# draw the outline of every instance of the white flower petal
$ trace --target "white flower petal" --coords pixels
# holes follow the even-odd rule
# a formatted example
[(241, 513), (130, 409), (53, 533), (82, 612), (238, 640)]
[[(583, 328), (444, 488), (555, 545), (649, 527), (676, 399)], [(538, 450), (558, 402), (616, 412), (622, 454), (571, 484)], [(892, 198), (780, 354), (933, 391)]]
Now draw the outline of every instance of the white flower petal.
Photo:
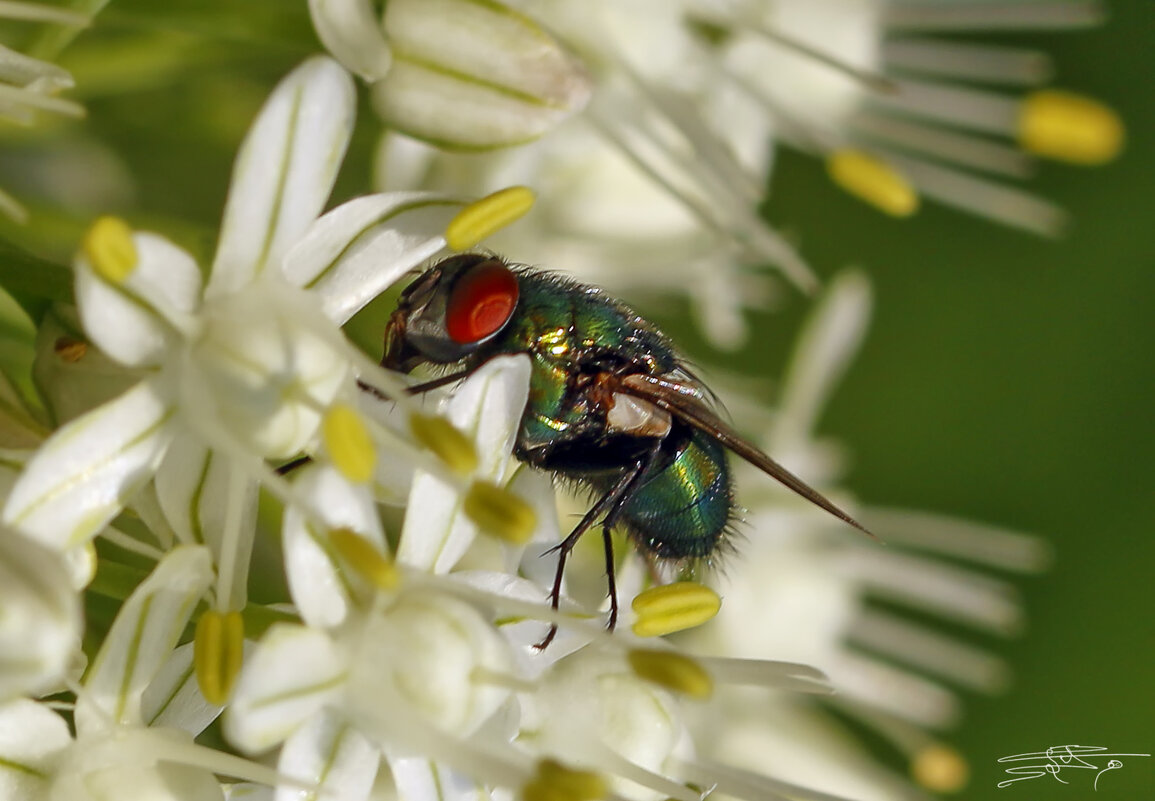
[(7, 801), (23, 801), (27, 799), (41, 799), (46, 791), (52, 771), (60, 753), (72, 743), (67, 724), (61, 716), (44, 705), (25, 699), (17, 699), (0, 706), (0, 799)]
[(142, 694), (140, 710), (142, 721), (146, 726), (159, 726), (181, 729), (194, 736), (198, 735), (220, 715), (224, 707), (209, 703), (200, 691), (194, 668), (194, 643), (190, 642), (175, 649), (157, 672)]
[(362, 414), (374, 423), (377, 430), (374, 436), (376, 451), (383, 456), (376, 460), (373, 478), (373, 491), (376, 502), (393, 506), (404, 506), (409, 495), (416, 470), (415, 460), (401, 456), (412, 447), (408, 442), (409, 412), (390, 399), (381, 397), (371, 392), (363, 391), (357, 393), (357, 407)]
[[(457, 391), (446, 405), (445, 414), (448, 419), (474, 441), (480, 462), (476, 475), (498, 483), (504, 481), (510, 464), (512, 447), (527, 398), (530, 363), (528, 357), (520, 355), (492, 359), (476, 371)], [(467, 550), (477, 533), (477, 528), (460, 510), (461, 500), (459, 491), (430, 474), (420, 472), (414, 480), (398, 551), (398, 560), (415, 567), (441, 573), (449, 571)]]
[(226, 735), (232, 744), (246, 752), (263, 752), (287, 738), (322, 707), (341, 692), (347, 666), (334, 644), (323, 632), (292, 624), (278, 624), (270, 628), (247, 660), (224, 721)]
[(803, 447), (836, 384), (860, 346), (869, 320), (871, 305), (871, 287), (868, 278), (861, 272), (851, 270), (838, 274), (827, 289), (821, 303), (812, 313), (797, 342), (783, 386), (782, 398), (774, 430), (769, 440), (770, 450), (786, 463), (790, 463), (785, 454)]
[(332, 55), (346, 68), (367, 81), (379, 80), (386, 74), (392, 61), (390, 50), (372, 4), (369, 0), (309, 0), (310, 15), (319, 38)]
[(0, 701), (22, 694), (37, 695), (54, 689), (66, 672), (70, 658), (79, 645), (81, 626), (81, 610), (78, 596), (72, 589), (67, 569), (60, 555), (11, 530), (0, 529), (0, 611), (0, 694)]
[(266, 786), (248, 783), (239, 783), (225, 786), (225, 801), (274, 801), (274, 789)]
[(392, 0), (385, 6), (384, 27), (394, 50), (394, 66), (374, 88), (374, 104), (391, 128), (443, 146), (470, 148), (490, 148), (523, 142), (537, 137), (585, 105), (590, 95), (590, 81), (584, 69), (554, 38), (527, 17), (503, 5), (462, 0)]
[(512, 450), (527, 401), (531, 366), (528, 355), (495, 357), (473, 373), (458, 389), (446, 405), (445, 414), (453, 424), (473, 439), (478, 451), (479, 463), (477, 474), (498, 482), (506, 480), (511, 472)]
[[(175, 438), (157, 472), (155, 482), (157, 497), (166, 519), (182, 542), (193, 544), (207, 544), (212, 551), (214, 564), (219, 567), (226, 558), (232, 561), (232, 578), (230, 586), (231, 608), (243, 608), (247, 594), (248, 566), (256, 527), (258, 488), (256, 483), (234, 469), (229, 459), (205, 447), (198, 438), (183, 432)], [(223, 540), (229, 521), (230, 492), (241, 494), (233, 501), (241, 505), (236, 537), (226, 544)], [(229, 553), (225, 554), (222, 549), (228, 547)]]
[[(350, 801), (362, 801), (369, 796), (378, 769), (380, 754), (373, 744), (355, 729), (332, 713), (327, 711), (315, 716), (288, 739), (281, 750), (278, 766), (282, 774), (302, 781), (316, 787), (319, 796)], [(275, 796), (276, 801), (297, 801), (302, 795), (300, 788), (281, 786)]]
[(86, 676), (84, 693), (77, 700), (75, 715), (78, 734), (97, 732), (114, 723), (141, 724), (141, 695), (171, 654), (197, 602), (211, 583), (213, 577), (209, 552), (206, 548), (195, 546), (178, 546), (166, 556), (123, 604)]
[(314, 58), (305, 62), (279, 84), (256, 119), (237, 157), (225, 211), (221, 235), (208, 289), (211, 296), (238, 290), (269, 264), (279, 264), (288, 248), (296, 242), (320, 212), (330, 192), (349, 139), (354, 116), (355, 97), (351, 77), (335, 62), (327, 58)]
[(352, 530), (369, 541), (385, 556), (387, 548), (372, 496), (368, 487), (351, 484), (329, 466), (312, 465), (301, 470), (294, 483), (303, 500), (326, 518), (322, 520), (310, 519), (295, 506), (290, 506), (285, 512), (282, 531), (287, 578), (292, 597), (302, 618), (308, 625), (323, 628), (334, 627), (344, 620), (350, 604), (349, 578), (341, 567), (333, 561), (335, 554), (322, 540), (332, 530), (341, 528)]
[(159, 377), (143, 381), (118, 398), (86, 414), (59, 429), (32, 458), (13, 489), (3, 510), (3, 521), (51, 547), (64, 550), (83, 544), (121, 510), (129, 496), (151, 477), (170, 440), (169, 420), (174, 410), (163, 393)]
[(75, 295), (84, 329), (93, 342), (116, 361), (129, 366), (157, 365), (180, 336), (169, 322), (170, 311), (191, 312), (199, 302), (201, 282), (200, 272), (191, 256), (161, 236), (148, 233), (135, 233), (132, 238), (137, 252), (137, 265), (121, 284), (113, 284), (97, 275), (83, 256), (77, 258), (75, 274)]
[(354, 199), (326, 213), (313, 224), (285, 259), (284, 272), (290, 283), (313, 290), (321, 299), (323, 312), (340, 325), (413, 267), (434, 256), (445, 245), (440, 238), (449, 222), (461, 209), (463, 204), (433, 193), (401, 192), (372, 195)]
[(404, 801), (484, 801), (493, 797), (487, 790), (469, 777), (421, 757), (394, 757), (389, 759), (389, 763), (398, 798)]

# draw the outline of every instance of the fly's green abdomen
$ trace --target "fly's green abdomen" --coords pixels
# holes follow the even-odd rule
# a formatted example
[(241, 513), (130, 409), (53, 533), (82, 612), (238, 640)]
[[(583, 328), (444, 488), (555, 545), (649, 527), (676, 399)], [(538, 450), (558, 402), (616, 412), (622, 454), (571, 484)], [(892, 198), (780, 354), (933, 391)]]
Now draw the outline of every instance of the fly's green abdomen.
[(707, 434), (694, 430), (684, 445), (664, 467), (659, 469), (633, 493), (621, 513), (620, 521), (645, 553), (651, 553), (661, 558), (674, 560), (704, 558), (713, 555), (731, 517), (733, 501), (730, 477), (723, 446)]

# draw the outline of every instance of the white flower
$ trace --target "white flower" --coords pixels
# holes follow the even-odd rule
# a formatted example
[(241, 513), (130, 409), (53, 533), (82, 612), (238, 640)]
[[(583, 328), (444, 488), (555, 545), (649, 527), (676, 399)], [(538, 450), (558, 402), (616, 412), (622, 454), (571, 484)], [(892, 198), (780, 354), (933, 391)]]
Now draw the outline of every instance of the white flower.
[[(353, 799), (366, 797), (382, 753), (400, 758), (417, 754), (454, 759), (466, 748), (454, 743), (469, 737), (508, 698), (508, 691), (487, 681), (486, 676), (504, 674), (512, 661), (508, 647), (497, 631), (471, 605), (450, 596), (418, 589), (406, 589), (393, 598), (383, 598), (368, 611), (348, 616), (340, 628), (329, 631), (279, 623), (260, 641), (243, 673), (224, 723), (229, 740), (246, 752), (261, 752), (284, 742), (278, 764), (285, 775), (319, 781), (321, 787)], [(341, 769), (318, 776), (301, 775), (310, 764), (337, 762)], [(449, 755), (430, 751), (430, 741), (444, 743)]]
[[(583, 4), (522, 0), (515, 6), (559, 35), (585, 59), (596, 81), (588, 109), (531, 146), (482, 154), (447, 153), (387, 130), (379, 147), (377, 184), (381, 188), (425, 188), (482, 193), (512, 182), (538, 187), (544, 200), (528, 224), (508, 233), (498, 245), (525, 261), (565, 270), (623, 293), (669, 293), (686, 287), (695, 318), (715, 345), (730, 349), (746, 341), (742, 309), (767, 307), (774, 287), (758, 267), (774, 263), (792, 283), (812, 291), (818, 283), (791, 244), (768, 226), (755, 211), (764, 199), (774, 145), (783, 144), (824, 158), (836, 183), (890, 215), (914, 214), (924, 196), (1006, 224), (1045, 234), (1059, 233), (1066, 219), (1061, 209), (1008, 182), (1030, 176), (1038, 155), (1089, 164), (1109, 160), (1121, 147), (1122, 126), (1114, 113), (1094, 100), (1039, 87), (1050, 78), (1046, 55), (998, 45), (964, 44), (920, 36), (941, 31), (1074, 26), (1096, 21), (1098, 4), (1077, 2), (1062, 5), (1013, 2), (999, 12), (954, 1), (910, 5), (877, 0), (750, 0), (739, 2), (599, 0)], [(1010, 88), (986, 89), (962, 85), (976, 79)]]
[(173, 550), (125, 601), (88, 672), (74, 708), (75, 739), (62, 716), (45, 705), (22, 698), (0, 705), (0, 759), (5, 767), (0, 778), (0, 797), (5, 801), (98, 801), (113, 797), (127, 801), (208, 801), (221, 798), (221, 788), (212, 771), (268, 780), (268, 771), (194, 745), (192, 739), (220, 713), (200, 698), (188, 669), (189, 648), (173, 650), (194, 606), (213, 579), (208, 551), (193, 547)]
[(373, 104), (389, 126), (440, 146), (478, 150), (523, 143), (539, 136), (585, 105), (589, 92), (588, 79), (581, 65), (540, 24), (498, 2), (478, 3), (461, 0), (393, 0), (386, 4), (378, 23), (370, 0), (310, 0), (310, 10), (320, 39), (343, 64), (372, 83)]
[[(340, 67), (327, 59), (313, 59), (283, 81), (267, 102), (238, 156), (216, 255), (207, 286), (202, 290), (199, 270), (190, 256), (158, 235), (131, 232), (121, 223), (107, 219), (95, 225), (77, 262), (76, 295), (85, 332), (114, 361), (144, 371), (146, 377), (119, 397), (66, 424), (32, 458), (8, 499), (3, 518), (35, 539), (63, 551), (76, 551), (117, 514), (138, 488), (156, 476), (159, 501), (177, 535), (186, 542), (208, 542), (219, 568), (218, 609), (236, 609), (243, 605), (257, 481), (269, 475), (260, 460), (290, 456), (313, 444), (321, 419), (340, 394), (354, 395), (352, 351), (336, 327), (406, 270), (445, 247), (444, 227), (462, 205), (419, 193), (361, 197), (317, 218), (330, 191), (348, 139), (354, 114), (352, 82)], [(91, 574), (91, 563), (76, 570), (76, 581), (83, 584)]]
[(57, 689), (79, 644), (82, 621), (79, 600), (70, 587), (66, 567), (59, 555), (8, 529), (0, 529), (0, 634), (0, 702), (21, 694), (39, 694)]
[[(1051, 70), (1046, 54), (1009, 46), (954, 42), (924, 37), (942, 32), (1071, 27), (1099, 21), (1102, 12), (1097, 3), (1042, 4), (1013, 1), (998, 11), (961, 2), (906, 4), (875, 0), (812, 0), (805, 2), (731, 4), (707, 17), (727, 34), (717, 53), (723, 74), (765, 110), (778, 140), (827, 159), (834, 180), (886, 212), (903, 217), (917, 209), (919, 194), (1008, 225), (1052, 236), (1061, 229), (1065, 215), (1053, 205), (1002, 181), (1030, 175), (1034, 154), (1089, 165), (1113, 159), (1122, 144), (1122, 125), (1112, 111), (1095, 101), (1055, 90), (1033, 90), (1049, 81)], [(976, 80), (1010, 88), (986, 89), (965, 85)], [(974, 173), (994, 174), (994, 181)]]

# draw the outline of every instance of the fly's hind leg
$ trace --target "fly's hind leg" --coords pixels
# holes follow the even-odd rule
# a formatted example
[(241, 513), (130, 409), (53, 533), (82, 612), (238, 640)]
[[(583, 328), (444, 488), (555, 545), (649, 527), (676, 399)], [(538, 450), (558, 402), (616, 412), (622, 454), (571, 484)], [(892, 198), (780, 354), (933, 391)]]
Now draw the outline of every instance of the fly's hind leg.
[[(602, 524), (608, 590), (611, 607), (607, 628), (612, 630), (616, 624), (618, 609), (615, 576), (615, 566), (611, 530), (620, 512), (658, 454), (661, 444), (661, 439), (655, 441), (654, 446), (626, 469), (615, 483), (583, 517), (575, 528), (562, 542), (550, 549), (546, 553), (558, 552), (558, 563), (552, 588), (549, 596), (552, 610), (559, 610), (561, 588), (565, 566), (569, 556), (578, 541), (600, 516)], [(550, 628), (543, 640), (534, 646), (539, 650), (546, 648), (555, 638), (558, 628), (556, 622)]]

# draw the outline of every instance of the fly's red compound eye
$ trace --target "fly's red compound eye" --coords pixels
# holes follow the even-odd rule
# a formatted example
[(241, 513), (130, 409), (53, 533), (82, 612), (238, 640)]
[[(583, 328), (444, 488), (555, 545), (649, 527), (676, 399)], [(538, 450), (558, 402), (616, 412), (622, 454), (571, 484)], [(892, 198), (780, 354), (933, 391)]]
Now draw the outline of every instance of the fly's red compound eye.
[(494, 258), (479, 264), (459, 277), (454, 286), (446, 307), (446, 329), (451, 339), (460, 344), (471, 344), (476, 343), (498, 332), (509, 320), (517, 303), (519, 292), (517, 278), (507, 266)]

